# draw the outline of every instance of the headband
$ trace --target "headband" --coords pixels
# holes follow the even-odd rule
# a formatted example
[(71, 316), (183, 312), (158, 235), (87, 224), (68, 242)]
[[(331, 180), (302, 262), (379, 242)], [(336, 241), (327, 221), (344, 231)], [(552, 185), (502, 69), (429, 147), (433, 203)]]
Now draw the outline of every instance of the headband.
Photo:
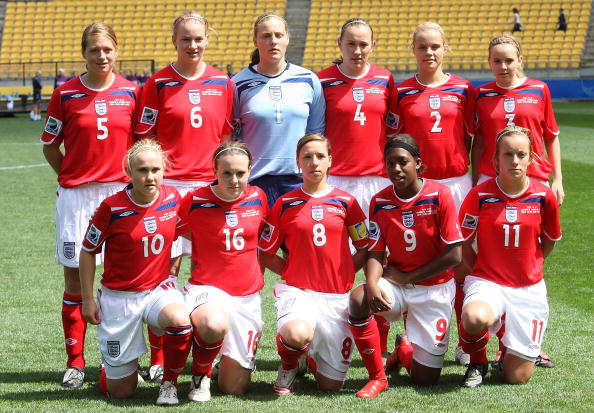
[(244, 153), (249, 159), (249, 155), (247, 151), (242, 148), (238, 147), (228, 147), (226, 148), (225, 148), (220, 151), (215, 155), (214, 160), (216, 160), (223, 152), (231, 150), (236, 150)]
[(387, 143), (387, 144), (385, 148), (385, 152), (386, 152), (390, 149), (397, 148), (401, 148), (407, 150), (412, 155), (416, 158), (420, 158), (420, 155), (418, 150), (411, 145), (399, 140), (392, 140)]

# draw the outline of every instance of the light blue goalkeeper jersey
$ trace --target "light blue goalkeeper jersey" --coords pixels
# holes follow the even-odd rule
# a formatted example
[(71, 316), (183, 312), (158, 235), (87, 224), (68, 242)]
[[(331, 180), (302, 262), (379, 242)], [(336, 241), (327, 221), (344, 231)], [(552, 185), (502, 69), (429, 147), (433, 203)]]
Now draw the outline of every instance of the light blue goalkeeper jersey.
[(232, 78), (235, 88), (234, 115), (236, 126), (236, 137), (244, 141), (253, 154), (254, 162), (250, 178), (254, 179), (266, 175), (298, 174), (298, 170), (295, 158), (296, 144), (301, 137), (310, 132), (325, 132), (325, 100), (319, 79), (313, 72), (299, 66), (288, 63), (285, 70), (274, 78), (259, 74), (252, 65), (244, 69)]

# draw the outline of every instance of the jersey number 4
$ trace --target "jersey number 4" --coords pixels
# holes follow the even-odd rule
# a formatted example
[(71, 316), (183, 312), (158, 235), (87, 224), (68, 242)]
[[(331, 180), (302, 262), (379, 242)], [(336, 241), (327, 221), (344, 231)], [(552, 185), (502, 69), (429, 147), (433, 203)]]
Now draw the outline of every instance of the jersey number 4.
[(360, 109), (362, 109), (362, 105), (360, 102), (358, 105), (357, 103), (356, 111), (353, 119), (356, 123), (358, 121), (362, 127), (363, 126), (364, 126), (366, 119), (365, 113)]

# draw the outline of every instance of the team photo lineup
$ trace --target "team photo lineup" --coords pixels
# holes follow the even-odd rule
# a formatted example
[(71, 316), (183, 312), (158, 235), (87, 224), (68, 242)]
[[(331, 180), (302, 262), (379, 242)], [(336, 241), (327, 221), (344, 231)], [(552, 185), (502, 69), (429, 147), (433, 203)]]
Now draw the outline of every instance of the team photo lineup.
[[(496, 35), (484, 48), (494, 80), (480, 86), (441, 69), (449, 51), (446, 33), (438, 23), (420, 21), (408, 41), (417, 63), (417, 74), (397, 84), (391, 71), (369, 63), (377, 38), (369, 22), (356, 16), (345, 21), (336, 36), (340, 58), (318, 74), (285, 60), (291, 29), (283, 16), (270, 12), (254, 18), (251, 63), (231, 77), (205, 62), (211, 26), (204, 15), (190, 10), (174, 18), (171, 37), (178, 58), (151, 76), (142, 87), (115, 72), (119, 41), (107, 23), (90, 23), (81, 35), (81, 49), (87, 71), (58, 86), (51, 97), (41, 137), (43, 155), (57, 176), (56, 216), (56, 258), (64, 273), (62, 316), (66, 354), (62, 387), (79, 389), (86, 380), (84, 349), (87, 324), (96, 325), (101, 359), (98, 382), (106, 398), (133, 398), (140, 381), (158, 382), (157, 405), (178, 405), (177, 384), (188, 360), (191, 366), (188, 400), (207, 403), (213, 387), (223, 394), (240, 395), (249, 392), (261, 340), (276, 341), (278, 374), (269, 391), (280, 396), (292, 394), (298, 377), (310, 374), (320, 391), (337, 392), (343, 389), (353, 357), (359, 357), (369, 376), (366, 384), (352, 396), (367, 399), (378, 397), (390, 387), (388, 375), (401, 370), (418, 387), (438, 385), (449, 345), (455, 347), (455, 362), (465, 368), (458, 381), (463, 388), (477, 388), (487, 381), (489, 369), (500, 371), (506, 384), (528, 384), (536, 367), (556, 367), (542, 345), (550, 315), (543, 269), (544, 262), (562, 237), (559, 210), (565, 199), (558, 128), (547, 83), (524, 76), (521, 43), (511, 34)], [(279, 275), (273, 289), (277, 337), (263, 336), (262, 288), (265, 268)], [(499, 351), (488, 359), (487, 348), (491, 334), (497, 337)], [(388, 336), (393, 324), (404, 330), (391, 345)], [(140, 370), (138, 358), (150, 352), (150, 367)], [(364, 283), (355, 282), (359, 270), (364, 271)], [(190, 267), (189, 277), (181, 270), (183, 262)]]

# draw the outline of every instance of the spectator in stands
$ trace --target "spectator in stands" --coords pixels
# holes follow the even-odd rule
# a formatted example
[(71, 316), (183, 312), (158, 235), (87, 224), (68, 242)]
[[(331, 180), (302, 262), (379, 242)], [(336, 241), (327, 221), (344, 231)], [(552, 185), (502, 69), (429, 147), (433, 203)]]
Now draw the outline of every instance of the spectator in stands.
[(523, 26), (520, 20), (520, 16), (519, 11), (516, 7), (512, 9), (513, 13), (513, 22), (512, 33), (516, 32), (517, 31), (523, 31)]
[(557, 25), (557, 30), (564, 31), (564, 33), (567, 29), (567, 19), (565, 14), (562, 8), (560, 8), (559, 13)]
[(226, 70), (227, 74), (231, 79), (235, 73), (233, 71), (233, 67), (230, 63), (226, 65)]
[(55, 78), (54, 83), (54, 89), (55, 89), (63, 84), (70, 79), (66, 76), (65, 77), (65, 72), (63, 68), (59, 68), (58, 71), (58, 73)]
[(30, 114), (30, 119), (34, 121), (41, 121), (41, 94), (42, 90), (41, 75), (41, 71), (36, 71), (35, 75), (32, 79), (33, 95), (33, 105), (34, 103), (33, 109)]

